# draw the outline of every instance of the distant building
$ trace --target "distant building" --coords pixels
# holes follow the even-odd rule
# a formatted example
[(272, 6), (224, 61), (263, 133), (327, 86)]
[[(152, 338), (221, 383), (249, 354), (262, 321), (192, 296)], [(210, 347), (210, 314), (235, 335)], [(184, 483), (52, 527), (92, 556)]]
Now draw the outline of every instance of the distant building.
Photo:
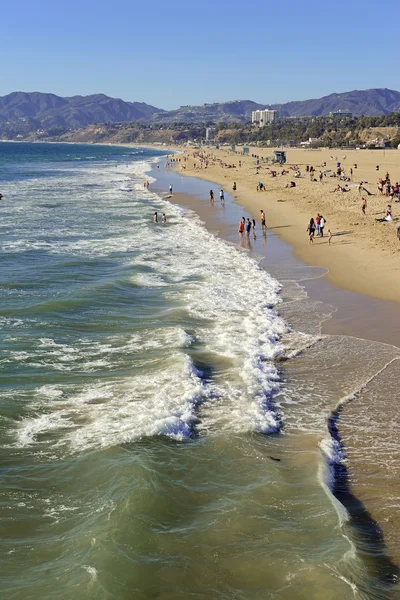
[(299, 144), (303, 147), (309, 146), (314, 143), (318, 143), (320, 140), (320, 138), (315, 138), (309, 137), (308, 141), (299, 142), (301, 143)]
[(273, 110), (266, 109), (264, 110), (260, 110), (252, 111), (252, 123), (262, 127), (268, 124), (273, 122), (278, 119), (278, 110)]
[(348, 118), (352, 118), (352, 114), (350, 111), (346, 111), (338, 110), (339, 111), (330, 112), (329, 116), (332, 117)]
[(212, 140), (212, 135), (215, 128), (213, 127), (207, 127), (206, 130), (206, 140), (207, 142)]
[(215, 127), (207, 127), (206, 130), (206, 134), (205, 139), (203, 139), (201, 143), (204, 145), (209, 145), (207, 146), (213, 145), (214, 141), (213, 136), (214, 130), (215, 132)]

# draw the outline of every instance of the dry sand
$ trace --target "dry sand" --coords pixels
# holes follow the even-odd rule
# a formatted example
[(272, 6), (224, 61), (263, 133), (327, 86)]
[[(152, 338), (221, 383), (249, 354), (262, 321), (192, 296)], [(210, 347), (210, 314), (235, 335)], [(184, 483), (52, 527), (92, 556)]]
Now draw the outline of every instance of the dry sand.
[[(384, 178), (388, 170), (392, 183), (400, 180), (400, 150), (359, 150), (345, 151), (288, 149), (286, 169), (290, 171), (288, 175), (281, 175), (282, 167), (261, 162), (261, 158), (273, 155), (273, 149), (250, 148), (249, 156), (229, 150), (209, 148), (198, 149), (186, 149), (177, 168), (184, 175), (190, 175), (214, 182), (235, 196), (236, 201), (247, 209), (258, 221), (261, 207), (266, 212), (268, 227), (273, 229), (294, 247), (295, 255), (309, 264), (327, 267), (329, 271), (327, 278), (337, 285), (353, 291), (400, 303), (400, 243), (395, 232), (400, 222), (400, 203), (392, 203), (394, 222), (377, 223), (375, 218), (384, 217), (389, 198), (377, 194), (378, 177)], [(318, 212), (326, 218), (325, 237), (329, 228), (333, 234), (331, 247), (327, 242), (327, 237), (321, 238), (316, 237), (313, 244), (309, 244), (306, 228), (311, 217), (316, 217)], [(337, 159), (348, 175), (353, 168), (352, 181), (348, 183), (351, 191), (343, 193), (333, 191), (338, 184), (346, 185), (332, 177), (324, 176), (322, 183), (318, 179), (318, 172), (326, 168), (335, 171)], [(310, 181), (305, 165), (314, 165), (317, 181)], [(359, 194), (358, 185), (361, 181), (373, 195)], [(297, 164), (304, 178), (294, 179), (295, 170), (290, 168)], [(361, 212), (361, 199), (364, 195), (367, 200), (366, 216)], [(259, 180), (267, 187), (267, 192), (256, 192)], [(257, 161), (251, 154), (256, 154), (260, 159), (260, 171), (256, 173)], [(291, 181), (296, 181), (296, 188), (286, 189), (286, 184)], [(208, 160), (207, 168), (200, 160), (199, 152)], [(237, 192), (232, 192), (233, 181), (237, 183)], [(214, 193), (218, 203), (219, 189), (215, 188)], [(271, 169), (278, 171), (275, 178), (270, 173)]]

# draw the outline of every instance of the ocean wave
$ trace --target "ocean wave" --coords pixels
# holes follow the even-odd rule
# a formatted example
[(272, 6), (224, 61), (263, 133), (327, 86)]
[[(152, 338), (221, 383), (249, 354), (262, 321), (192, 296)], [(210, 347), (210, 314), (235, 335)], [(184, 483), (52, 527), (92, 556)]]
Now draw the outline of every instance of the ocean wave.
[[(181, 441), (191, 436), (196, 419), (196, 405), (206, 397), (207, 393), (199, 372), (188, 357), (175, 352), (163, 370), (157, 369), (154, 373), (145, 375), (141, 374), (131, 378), (125, 378), (123, 382), (114, 384), (110, 383), (85, 386), (77, 393), (73, 390), (62, 389), (62, 393), (57, 396), (56, 407), (52, 401), (51, 411), (23, 418), (16, 431), (16, 447), (39, 446), (42, 451), (49, 447), (57, 447), (70, 452), (78, 452), (86, 448), (98, 448), (134, 442), (144, 437), (163, 435)], [(47, 410), (49, 410), (48, 395), (46, 391)]]
[[(273, 308), (280, 302), (280, 286), (254, 259), (208, 232), (195, 215), (176, 206), (143, 187), (153, 161), (147, 159), (126, 165), (83, 165), (80, 175), (63, 180), (61, 207), (53, 217), (42, 211), (35, 213), (35, 200), (30, 200), (31, 231), (29, 236), (23, 232), (24, 215), (20, 215), (18, 235), (6, 240), (6, 251), (38, 253), (42, 264), (49, 265), (39, 301), (20, 303), (20, 318), (39, 315), (41, 320), (52, 319), (51, 332), (56, 322), (58, 333), (50, 336), (39, 327), (27, 349), (22, 338), (11, 343), (6, 354), (6, 368), (29, 370), (40, 378), (30, 407), (15, 429), (16, 445), (41, 447), (59, 447), (72, 451), (86, 447), (101, 447), (130, 442), (150, 435), (164, 435), (177, 439), (187, 439), (195, 430), (204, 435), (220, 430), (267, 433), (279, 430), (281, 420), (273, 400), (279, 387), (279, 374), (275, 360), (285, 352), (279, 338), (289, 329)], [(66, 315), (79, 315), (78, 325), (95, 320), (97, 334), (85, 336), (66, 335), (62, 328), (70, 323)], [(46, 284), (63, 272), (73, 274), (73, 286), (67, 275), (56, 292)], [(166, 226), (151, 223), (154, 210), (169, 214)], [(102, 377), (79, 390), (76, 383), (81, 376), (96, 375)], [(119, 182), (129, 176), (133, 191), (129, 196), (118, 191)], [(119, 327), (128, 329), (125, 336), (118, 332), (113, 339), (109, 329), (117, 321)], [(150, 328), (152, 301), (157, 312), (157, 322)], [(76, 235), (64, 235), (66, 221)], [(54, 193), (54, 178), (43, 193)], [(102, 185), (101, 192), (86, 186), (91, 183)], [(61, 375), (66, 378), (63, 386), (53, 383)], [(129, 332), (132, 323), (144, 330)], [(142, 314), (142, 321), (131, 318), (136, 314)], [(92, 269), (98, 276), (87, 276)]]

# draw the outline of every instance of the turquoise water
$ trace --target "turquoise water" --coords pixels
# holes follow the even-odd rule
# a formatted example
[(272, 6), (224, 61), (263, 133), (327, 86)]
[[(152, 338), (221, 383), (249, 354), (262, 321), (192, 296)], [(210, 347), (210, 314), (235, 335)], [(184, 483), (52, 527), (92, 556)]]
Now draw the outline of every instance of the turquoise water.
[[(324, 419), (330, 400), (327, 393), (315, 403), (318, 393), (307, 385), (308, 364), (283, 369), (280, 360), (314, 342), (289, 327), (284, 307), (302, 300), (286, 285), (283, 299), (280, 284), (248, 254), (209, 233), (195, 213), (174, 205), (143, 185), (162, 152), (117, 147), (4, 143), (0, 145), (1, 237), (1, 418), (0, 422), (2, 481), (0, 488), (2, 597), (9, 599), (96, 598), (286, 598), (392, 598), (387, 567), (361, 557), (345, 508), (332, 495), (330, 462), (336, 452)], [(166, 213), (167, 224), (153, 224), (153, 212)]]

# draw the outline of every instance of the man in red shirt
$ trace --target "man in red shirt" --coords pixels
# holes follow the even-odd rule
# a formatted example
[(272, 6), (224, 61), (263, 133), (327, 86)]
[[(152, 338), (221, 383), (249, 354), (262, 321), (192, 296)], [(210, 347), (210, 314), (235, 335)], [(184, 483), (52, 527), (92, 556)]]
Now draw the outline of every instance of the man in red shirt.
[(320, 226), (321, 218), (320, 214), (318, 214), (315, 220), (317, 231), (317, 232), (318, 237), (321, 233)]

